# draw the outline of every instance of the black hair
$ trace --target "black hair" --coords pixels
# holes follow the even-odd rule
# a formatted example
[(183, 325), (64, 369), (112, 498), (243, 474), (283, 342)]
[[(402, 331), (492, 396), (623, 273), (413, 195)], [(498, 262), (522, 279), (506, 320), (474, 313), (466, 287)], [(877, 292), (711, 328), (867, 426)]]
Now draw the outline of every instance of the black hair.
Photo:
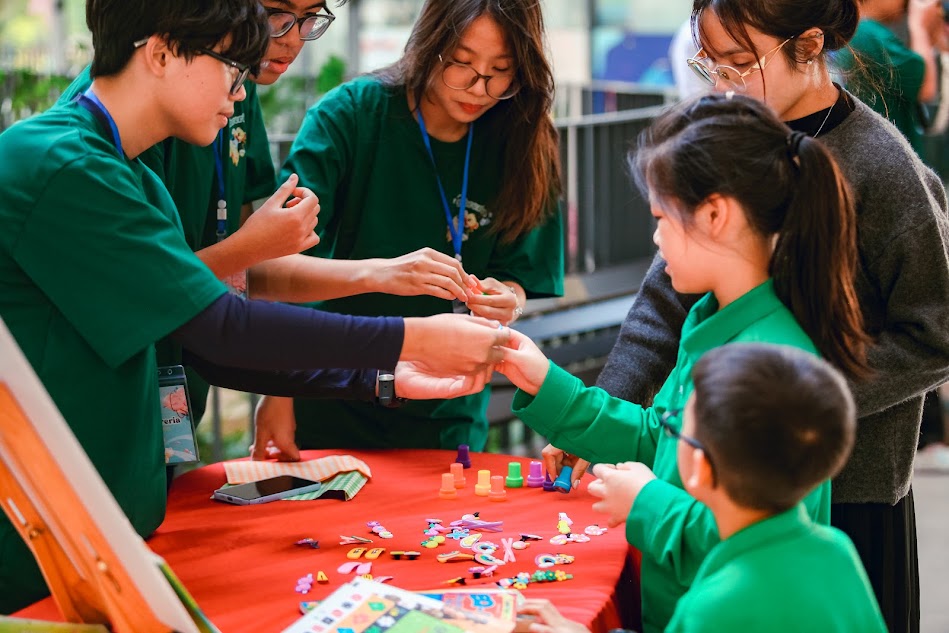
[[(783, 40), (797, 37), (809, 29), (814, 28), (820, 29), (823, 34), (823, 45), (819, 58), (823, 59), (825, 53), (842, 49), (852, 38), (859, 22), (858, 0), (694, 0), (692, 15), (693, 34), (701, 35), (700, 19), (704, 11), (711, 10), (718, 17), (729, 36), (748, 51), (756, 51), (748, 30), (749, 26), (764, 34)], [(794, 40), (782, 49), (782, 53), (790, 63), (806, 63), (813, 56), (799, 40)]]
[(227, 45), (220, 55), (251, 67), (252, 74), (259, 72), (259, 64), (269, 44), (270, 29), (266, 14), (258, 0), (87, 0), (86, 23), (92, 33), (94, 52), (91, 73), (92, 77), (116, 75), (123, 70), (134, 52), (134, 42), (156, 35), (165, 38), (172, 50), (190, 60), (201, 49), (211, 49), (225, 41)]
[(733, 343), (712, 349), (701, 357), (693, 369), (695, 437), (705, 448), (715, 468), (716, 480), (734, 502), (744, 507), (778, 513), (793, 507), (821, 482), (836, 475), (846, 462), (853, 445), (856, 425), (856, 409), (845, 378), (826, 362), (797, 348), (761, 343)]
[(503, 140), (505, 148), (502, 170), (502, 187), (497, 199), (490, 202), (495, 215), (492, 230), (498, 232), (504, 242), (509, 242), (543, 222), (552, 210), (551, 201), (562, 193), (560, 161), (557, 133), (550, 116), (554, 90), (553, 73), (545, 51), (543, 14), (539, 0), (427, 0), (412, 30), (401, 60), (374, 73), (388, 87), (404, 87), (418, 108), (432, 81), (441, 81), (434, 73), (440, 63), (438, 56), (450, 55), (471, 23), (483, 15), (491, 16), (505, 34), (512, 53), (519, 90), (512, 98), (499, 101), (479, 119), (479, 125), (492, 137)]
[(776, 292), (827, 360), (853, 378), (867, 377), (866, 347), (871, 339), (865, 331), (854, 282), (858, 261), (855, 208), (850, 190), (836, 162), (820, 141), (790, 131), (764, 103), (746, 97), (713, 94), (679, 104), (663, 113), (640, 136), (638, 147), (630, 153), (630, 166), (639, 187), (668, 212), (677, 214), (687, 228), (696, 209), (715, 194), (735, 199), (742, 208), (751, 228), (764, 238), (776, 239), (768, 270)]

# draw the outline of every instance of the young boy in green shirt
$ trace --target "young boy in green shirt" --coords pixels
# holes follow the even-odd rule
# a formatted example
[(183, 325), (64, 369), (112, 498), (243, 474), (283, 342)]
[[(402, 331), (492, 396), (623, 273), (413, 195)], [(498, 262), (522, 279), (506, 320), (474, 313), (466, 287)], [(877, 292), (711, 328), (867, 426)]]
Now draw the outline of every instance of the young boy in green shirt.
[[(822, 482), (837, 474), (849, 455), (855, 435), (855, 408), (844, 378), (826, 362), (796, 348), (758, 343), (733, 343), (710, 350), (694, 365), (694, 390), (683, 411), (670, 411), (661, 423), (666, 432), (677, 438), (679, 471), (686, 490), (712, 510), (722, 541), (706, 556), (688, 592), (679, 601), (665, 633), (719, 633), (741, 631), (849, 633), (881, 633), (887, 631), (863, 567), (850, 539), (838, 529), (813, 523), (800, 501)], [(610, 525), (625, 522), (629, 505), (622, 473), (642, 464), (625, 463), (614, 466), (599, 464), (593, 468), (598, 480), (589, 485), (590, 493), (600, 498), (593, 508), (610, 514)], [(550, 603), (529, 600), (521, 612), (536, 619), (530, 630), (577, 633), (585, 629), (563, 618)], [(682, 414), (681, 431), (667, 419)]]

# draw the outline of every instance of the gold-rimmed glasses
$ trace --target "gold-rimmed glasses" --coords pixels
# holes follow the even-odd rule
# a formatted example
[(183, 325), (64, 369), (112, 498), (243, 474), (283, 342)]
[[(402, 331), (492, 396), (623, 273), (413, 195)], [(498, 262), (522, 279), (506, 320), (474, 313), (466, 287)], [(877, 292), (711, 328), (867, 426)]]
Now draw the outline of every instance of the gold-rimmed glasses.
[(795, 37), (791, 37), (785, 40), (763, 55), (751, 66), (743, 72), (731, 66), (723, 65), (710, 65), (710, 59), (703, 47), (691, 58), (687, 59), (687, 64), (697, 76), (710, 86), (715, 87), (720, 79), (731, 89), (742, 91), (746, 90), (745, 77), (755, 72), (763, 71), (767, 64), (782, 47)]

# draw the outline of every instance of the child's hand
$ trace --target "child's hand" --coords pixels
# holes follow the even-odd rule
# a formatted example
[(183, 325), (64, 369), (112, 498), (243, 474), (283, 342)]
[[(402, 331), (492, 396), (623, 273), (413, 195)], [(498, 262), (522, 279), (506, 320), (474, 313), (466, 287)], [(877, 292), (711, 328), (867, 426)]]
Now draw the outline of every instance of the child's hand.
[(542, 457), (545, 468), (552, 478), (558, 476), (563, 466), (572, 466), (571, 483), (574, 488), (578, 487), (578, 483), (589, 467), (590, 462), (576, 457), (567, 453), (549, 443), (542, 451)]
[(496, 366), (496, 370), (509, 378), (517, 387), (531, 395), (536, 395), (545, 379), (549, 368), (549, 363), (546, 357), (528, 336), (514, 330), (510, 330), (510, 338), (506, 347), (501, 348), (503, 361)]
[(532, 622), (527, 630), (533, 633), (590, 633), (588, 629), (576, 622), (566, 619), (548, 599), (528, 599), (518, 610), (518, 615), (524, 615), (533, 616)]
[(637, 462), (626, 462), (615, 465), (601, 464), (595, 465), (593, 471), (597, 479), (589, 484), (588, 490), (592, 495), (601, 499), (592, 505), (593, 510), (609, 515), (608, 523), (609, 527), (614, 527), (625, 522), (639, 493), (648, 482), (656, 478), (651, 469), (644, 464)]

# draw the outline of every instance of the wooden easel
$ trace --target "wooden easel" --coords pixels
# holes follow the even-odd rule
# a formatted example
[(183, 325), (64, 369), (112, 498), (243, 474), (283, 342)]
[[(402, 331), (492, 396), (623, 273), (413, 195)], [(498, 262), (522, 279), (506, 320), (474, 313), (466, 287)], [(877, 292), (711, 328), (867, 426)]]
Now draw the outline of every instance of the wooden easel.
[(176, 592), (161, 571), (162, 559), (150, 551), (127, 520), (0, 319), (0, 505), (33, 553), (55, 600), (67, 621), (104, 624), (116, 633), (198, 633), (199, 627)]

